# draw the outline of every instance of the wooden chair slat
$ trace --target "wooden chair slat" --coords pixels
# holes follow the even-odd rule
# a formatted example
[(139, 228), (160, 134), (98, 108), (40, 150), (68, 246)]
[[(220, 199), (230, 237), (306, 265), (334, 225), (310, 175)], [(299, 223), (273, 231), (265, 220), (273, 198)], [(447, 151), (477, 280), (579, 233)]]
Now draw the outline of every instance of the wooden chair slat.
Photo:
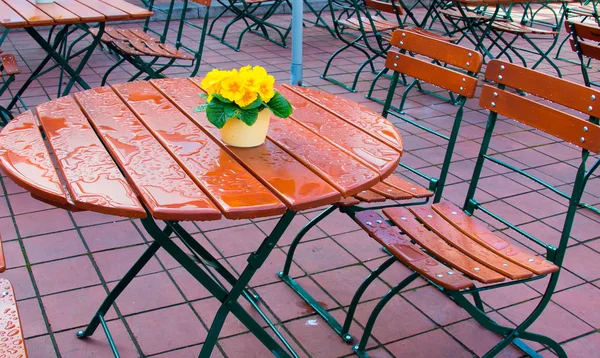
[[(69, 11), (55, 2), (42, 4), (38, 4), (35, 0), (27, 0), (31, 4), (39, 9), (45, 13), (53, 19), (56, 24), (70, 24), (79, 23), (83, 20), (78, 16)], [(24, 0), (9, 0), (12, 2), (26, 1)]]
[(145, 54), (137, 50), (127, 41), (128, 42), (122, 41), (114, 41), (115, 46), (121, 51), (127, 54), (132, 55), (140, 56), (144, 56)]
[[(127, 29), (130, 34), (129, 38), (133, 39), (136, 37), (145, 42), (156, 42), (156, 43), (160, 42), (160, 39), (154, 37), (144, 32), (138, 28), (134, 29)], [(120, 30), (122, 29), (117, 29)]]
[[(464, 96), (468, 98), (473, 98), (477, 87), (478, 79), (463, 73), (461, 73), (421, 59), (412, 57), (390, 49), (387, 56), (385, 66), (389, 69), (414, 77), (442, 88)], [(445, 42), (439, 41), (445, 44)]]
[[(392, 36), (391, 45), (397, 48), (422, 55), (470, 72), (477, 73), (481, 70), (483, 59), (482, 55), (477, 51), (450, 43), (446, 40), (435, 38), (428, 35), (401, 29), (394, 32)], [(435, 84), (436, 81), (427, 81)], [(387, 67), (393, 70), (395, 68)], [(388, 55), (388, 59), (392, 56)]]
[(102, 14), (80, 3), (75, 0), (55, 0), (55, 3), (60, 5), (62, 7), (80, 18), (82, 22), (88, 23), (89, 22), (101, 22), (106, 20), (106, 17)]
[(178, 51), (175, 47), (168, 43), (160, 43), (159, 46), (164, 50), (171, 54), (174, 58), (182, 59), (183, 60), (193, 60), (194, 58), (193, 56), (183, 51), (179, 50)]
[[(80, 105), (113, 157), (118, 163), (154, 218), (161, 220), (215, 220), (221, 217), (220, 211), (213, 205), (211, 201), (148, 130), (127, 107), (115, 92), (108, 86), (75, 94), (75, 98)], [(131, 155), (132, 151), (136, 151), (137, 155)]]
[[(381, 176), (386, 176), (392, 173), (396, 168), (401, 156), (399, 151), (382, 142), (375, 140), (368, 134), (358, 129), (338, 116), (317, 105), (312, 104), (296, 93), (283, 86), (280, 91), (290, 102), (294, 109), (291, 118), (309, 129), (318, 133), (323, 138), (363, 163), (373, 169)], [(331, 123), (331, 125), (323, 125), (327, 123)]]
[(105, 21), (117, 21), (126, 20), (131, 18), (130, 14), (129, 14), (99, 0), (74, 0), (77, 2), (105, 16)]
[[(168, 151), (179, 164), (204, 190), (228, 219), (240, 219), (279, 214), (285, 212), (285, 206), (262, 184), (188, 118), (148, 82), (133, 82), (112, 86), (125, 101), (138, 118)], [(198, 91), (194, 99), (196, 103), (188, 105), (191, 112), (199, 103)], [(229, 191), (222, 191), (224, 181), (231, 183)], [(178, 89), (185, 80), (174, 79)], [(197, 155), (200, 150), (207, 155), (203, 156)]]
[(320, 136), (294, 121), (272, 117), (269, 128), (269, 138), (342, 193), (343, 196), (351, 196), (376, 184), (381, 179), (375, 171), (359, 162), (349, 155), (332, 144), (322, 140)]
[(534, 254), (513, 246), (507, 241), (494, 234), (482, 223), (464, 213), (461, 209), (449, 202), (442, 202), (431, 205), (433, 209), (456, 228), (480, 244), (492, 251), (538, 275), (543, 275), (555, 272), (560, 268), (542, 257), (538, 257)]
[(145, 55), (152, 56), (155, 54), (154, 53), (151, 49), (146, 46), (144, 42), (143, 42), (139, 40), (131, 39), (127, 41), (136, 51), (137, 51), (144, 54)]
[(27, 25), (28, 21), (1, 0), (0, 1), (0, 13), (2, 14), (0, 17), (0, 23), (3, 27), (8, 28), (21, 28)]
[(66, 96), (37, 106), (36, 111), (40, 122), (56, 157), (70, 194), (76, 206), (85, 209), (113, 215), (140, 218), (146, 217), (146, 212), (139, 202), (136, 195), (107, 151), (73, 98)]
[(150, 41), (144, 41), (144, 46), (151, 51), (152, 56), (158, 57), (169, 58), (177, 58), (173, 54), (163, 49), (158, 43)]
[(53, 203), (62, 204), (67, 204), (68, 201), (57, 173), (54, 168), (52, 161), (36, 122), (31, 111), (26, 111), (9, 122), (0, 133), (0, 147), (4, 148), (0, 153), (0, 161), (6, 175), (17, 184), (32, 193)]
[(390, 220), (415, 242), (432, 254), (439, 260), (467, 275), (485, 284), (501, 282), (505, 280), (505, 276), (481, 264), (450, 245), (445, 241), (433, 232), (428, 230), (420, 223), (415, 219), (413, 214), (408, 209), (399, 207), (387, 208), (382, 211)]
[(421, 206), (419, 207), (411, 207), (410, 210), (426, 227), (434, 232), (456, 248), (473, 259), (513, 280), (518, 279), (524, 279), (532, 276), (532, 272), (514, 264), (505, 258), (487, 249), (467, 236), (457, 229), (438, 214), (430, 207)]
[(494, 21), (492, 25), (494, 29), (499, 31), (506, 32), (514, 34), (529, 34), (552, 35), (557, 35), (559, 32), (548, 30), (540, 29), (524, 25), (516, 22), (504, 21), (497, 21), (499, 22)]
[(104, 3), (122, 11), (129, 14), (130, 19), (145, 19), (153, 15), (153, 13), (147, 10), (129, 3), (123, 0), (98, 0)]
[[(484, 85), (480, 99), (480, 105), (485, 108), (506, 116), (540, 130), (595, 153), (600, 153), (600, 126), (580, 118), (537, 102), (525, 97), (493, 87), (489, 85)], [(574, 102), (578, 101), (576, 93), (572, 93), (568, 96)], [(553, 90), (548, 87), (548, 91)], [(600, 93), (598, 93), (599, 99), (600, 101)]]
[(403, 263), (415, 271), (437, 284), (447, 289), (454, 290), (460, 290), (474, 286), (472, 281), (459, 274), (448, 274), (449, 268), (423, 252), (400, 233), (397, 229), (392, 227), (385, 222), (384, 218), (374, 211), (364, 211), (356, 214), (355, 221), (374, 239), (378, 242)]
[(597, 44), (599, 43), (592, 43), (580, 41), (579, 44), (579, 48), (575, 48), (575, 44), (573, 39), (569, 39), (571, 47), (571, 49), (575, 52), (580, 51), (582, 55), (591, 58), (596, 59), (600, 59), (600, 45)]
[(344, 198), (341, 200), (335, 203), (336, 206), (346, 207), (348, 206), (352, 206), (360, 204), (360, 200), (357, 199), (353, 197), (347, 197), (349, 198)]
[(0, 336), (3, 337), (2, 341), (3, 357), (10, 358), (27, 358), (24, 335), (21, 323), (14, 290), (10, 282), (4, 278), (0, 278), (0, 322), (3, 322), (0, 326)]
[(9, 75), (13, 75), (20, 74), (21, 70), (18, 65), (14, 56), (15, 55), (9, 54), (3, 54), (1, 55), (0, 55), (2, 66), (4, 70), (5, 73)]
[(389, 185), (384, 182), (380, 182), (370, 188), (370, 190), (389, 199), (394, 200), (409, 200), (413, 198), (413, 195), (397, 188), (393, 186)]
[(397, 175), (391, 175), (382, 181), (389, 185), (411, 194), (414, 198), (424, 198), (433, 196), (433, 192), (421, 186), (407, 181)]
[[(114, 40), (125, 41), (129, 41), (130, 39), (128, 35), (130, 34), (126, 31), (124, 35), (122, 32), (118, 31), (119, 29), (112, 27), (106, 27), (104, 31), (106, 35), (107, 35), (114, 39)], [(94, 29), (96, 34), (98, 33), (98, 29)]]
[[(221, 136), (218, 129), (209, 123), (204, 112), (193, 112), (194, 108), (205, 101), (197, 95), (202, 92), (193, 82), (174, 79), (170, 81), (166, 80), (154, 81), (161, 92), (177, 105), (180, 110), (188, 116), (194, 123), (200, 127), (227, 152), (234, 157), (250, 172), (277, 196), (290, 209), (295, 211), (322, 205), (332, 204), (341, 198), (341, 194), (333, 187), (278, 146), (268, 139), (264, 145), (252, 148), (237, 148), (225, 145), (221, 140)], [(269, 162), (269, 166), (264, 166), (265, 162)]]
[[(455, 42), (460, 40), (460, 36), (448, 36), (442, 35), (438, 33), (418, 27), (407, 27), (409, 28), (404, 28), (408, 31), (416, 33), (422, 35), (430, 37), (446, 42)], [(391, 42), (391, 37), (390, 40)]]
[(376, 10), (390, 14), (396, 14), (400, 15), (404, 14), (404, 11), (401, 5), (395, 5), (391, 3), (378, 0), (365, 0), (364, 2), (366, 6), (372, 9)]
[(379, 202), (383, 202), (387, 200), (387, 198), (386, 197), (375, 192), (370, 190), (364, 190), (353, 196), (356, 198), (364, 202), (370, 203)]
[(497, 60), (492, 60), (488, 63), (485, 75), (486, 79), (520, 90), (576, 110), (595, 117), (600, 117), (600, 91), (574, 82), (564, 81), (552, 76), (503, 61)]
[(27, 1), (25, 0), (4, 0), (4, 3), (8, 5), (24, 19), (27, 21), (28, 25), (33, 26), (47, 26), (55, 24), (55, 21), (48, 15)]

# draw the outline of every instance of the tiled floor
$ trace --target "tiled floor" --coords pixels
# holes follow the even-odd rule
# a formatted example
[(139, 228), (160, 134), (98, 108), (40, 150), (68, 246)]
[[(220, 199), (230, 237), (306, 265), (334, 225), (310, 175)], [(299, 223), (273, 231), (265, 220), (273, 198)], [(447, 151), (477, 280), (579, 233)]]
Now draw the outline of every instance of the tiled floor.
[[(4, 176), (0, 201), (0, 226), (8, 267), (4, 274), (15, 286), (30, 358), (110, 356), (108, 344), (101, 330), (85, 342), (75, 338), (75, 332), (85, 325), (107, 293), (149, 243), (139, 223), (90, 212), (70, 213), (38, 202)], [(106, 319), (123, 357), (194, 357), (198, 354), (217, 307), (217, 301), (171, 258), (160, 251), (118, 300)], [(500, 337), (484, 330), (453, 303), (420, 279), (389, 302), (375, 327), (369, 346), (372, 357), (465, 357), (484, 354)], [(600, 349), (600, 216), (581, 209), (575, 222), (572, 241), (554, 300), (532, 329), (560, 341), (571, 357), (594, 357)], [(337, 318), (342, 320), (350, 297), (365, 276), (383, 262), (386, 254), (346, 216), (336, 213), (310, 232), (298, 249), (291, 273)], [(293, 235), (287, 234), (251, 283), (263, 299), (260, 304), (301, 356), (326, 357), (352, 356), (352, 350), (277, 277)], [(548, 190), (507, 173), (497, 165), (486, 166), (478, 198), (549, 243), (557, 244), (567, 203)], [(498, 123), (499, 136), (492, 143), (492, 150), (518, 167), (528, 168), (564, 190), (571, 188), (573, 167), (580, 154), (574, 147), (513, 121), (503, 120)], [(237, 272), (245, 265), (247, 256), (274, 225), (274, 219), (186, 223), (186, 228), (223, 262)], [(261, 63), (281, 82), (289, 81), (290, 49), (284, 49), (248, 33), (239, 54), (211, 38), (207, 38), (202, 74), (214, 67), (229, 68)], [(308, 24), (304, 37), (304, 84), (347, 97), (380, 111), (382, 106), (363, 98), (374, 74), (361, 74), (357, 93), (351, 93), (319, 77), (330, 54), (341, 45), (324, 30)], [(475, 100), (469, 101), (444, 196), (461, 206), (487, 116)], [(516, 325), (532, 310), (544, 289), (544, 282), (538, 281), (482, 294), (492, 318), (506, 325)], [(435, 174), (443, 152), (436, 137), (397, 121), (405, 146), (404, 162)], [(270, 355), (240, 323), (230, 317), (223, 330), (214, 357), (266, 357)], [(426, 94), (414, 93), (406, 103), (406, 113), (447, 133), (456, 108)], [(366, 293), (358, 309), (352, 333), (358, 337), (377, 299), (410, 272), (403, 266), (395, 263)], [(1, 48), (16, 55), (24, 70), (14, 90), (45, 54), (24, 32), (12, 32)], [(59, 75), (55, 70), (35, 83), (25, 94), (24, 101), (30, 108), (54, 96)], [(86, 81), (98, 87), (102, 74), (115, 60), (110, 54), (97, 50), (84, 72)], [(362, 59), (353, 53), (334, 63), (329, 73), (349, 81)], [(600, 203), (600, 178), (593, 176), (584, 197), (591, 205)], [(557, 61), (566, 79), (581, 82), (578, 65)], [(316, 214), (316, 210), (299, 215), (291, 226), (294, 232)], [(499, 223), (482, 214), (482, 218), (503, 235), (512, 235)], [(111, 77), (115, 81), (123, 81), (131, 67), (124, 66)], [(516, 348), (508, 347), (501, 356), (520, 356)], [(167, 70), (169, 76), (185, 76), (186, 69)], [(540, 345), (531, 344), (545, 356), (554, 356)], [(383, 79), (375, 92), (382, 97), (386, 83)], [(280, 15), (275, 20), (285, 24), (289, 15)], [(596, 67), (590, 71), (596, 79), (600, 78)], [(11, 95), (7, 94), (0, 101), (5, 105)], [(189, 42), (195, 34), (187, 33)]]

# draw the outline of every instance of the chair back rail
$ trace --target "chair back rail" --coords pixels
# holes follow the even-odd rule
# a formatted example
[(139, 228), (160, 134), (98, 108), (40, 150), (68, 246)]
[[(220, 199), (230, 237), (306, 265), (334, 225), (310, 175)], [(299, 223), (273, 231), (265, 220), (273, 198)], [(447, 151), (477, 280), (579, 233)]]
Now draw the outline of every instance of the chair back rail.
[[(565, 26), (567, 33), (574, 33), (578, 39), (570, 38), (569, 40), (573, 51), (583, 56), (595, 59), (600, 59), (600, 46), (598, 45), (600, 42), (600, 28), (596, 25), (595, 25), (566, 21)], [(585, 41), (580, 41), (579, 39), (583, 39)]]
[(364, 0), (365, 5), (371, 9), (390, 14), (394, 14), (403, 15), (404, 11), (401, 5), (396, 5), (395, 3), (391, 3), (378, 0)]

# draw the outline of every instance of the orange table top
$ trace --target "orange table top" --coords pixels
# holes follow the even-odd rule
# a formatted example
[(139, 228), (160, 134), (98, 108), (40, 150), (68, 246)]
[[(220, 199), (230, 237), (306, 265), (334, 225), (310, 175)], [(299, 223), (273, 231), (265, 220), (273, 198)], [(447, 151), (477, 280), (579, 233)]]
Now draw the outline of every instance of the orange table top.
[(0, 25), (7, 28), (22, 28), (27, 27), (61, 25), (82, 23), (103, 22), (142, 19), (152, 16), (152, 12), (122, 0), (56, 0), (52, 3), (44, 4), (37, 4), (35, 0), (0, 0)]
[[(225, 145), (220, 139), (219, 130), (207, 121), (205, 114), (193, 110), (205, 100), (200, 97), (199, 78), (186, 79), (166, 79), (121, 84), (84, 91), (39, 105), (34, 113), (27, 111), (13, 120), (0, 132), (0, 166), (8, 176), (38, 199), (69, 210), (87, 210), (135, 218), (145, 217), (148, 213), (159, 220), (215, 220), (224, 216), (231, 219), (254, 218), (281, 214), (287, 209), (297, 211), (334, 203), (371, 187), (392, 173), (398, 165), (402, 152), (402, 140), (396, 128), (377, 113), (352, 101), (317, 90), (285, 85), (276, 87), (292, 104), (294, 112), (288, 120), (272, 117), (266, 144), (252, 148), (236, 148)], [(40, 130), (45, 133), (45, 142)]]

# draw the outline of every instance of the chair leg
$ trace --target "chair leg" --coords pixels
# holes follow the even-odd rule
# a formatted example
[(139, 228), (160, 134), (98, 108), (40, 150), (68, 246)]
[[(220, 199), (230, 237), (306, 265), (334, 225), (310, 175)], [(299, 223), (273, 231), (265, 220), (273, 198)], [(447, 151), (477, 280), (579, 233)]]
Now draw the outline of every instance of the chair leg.
[(122, 57), (106, 71), (102, 78), (101, 85), (101, 86), (105, 86), (107, 81), (108, 77), (112, 71), (121, 65), (125, 60), (125, 59), (126, 58)]

